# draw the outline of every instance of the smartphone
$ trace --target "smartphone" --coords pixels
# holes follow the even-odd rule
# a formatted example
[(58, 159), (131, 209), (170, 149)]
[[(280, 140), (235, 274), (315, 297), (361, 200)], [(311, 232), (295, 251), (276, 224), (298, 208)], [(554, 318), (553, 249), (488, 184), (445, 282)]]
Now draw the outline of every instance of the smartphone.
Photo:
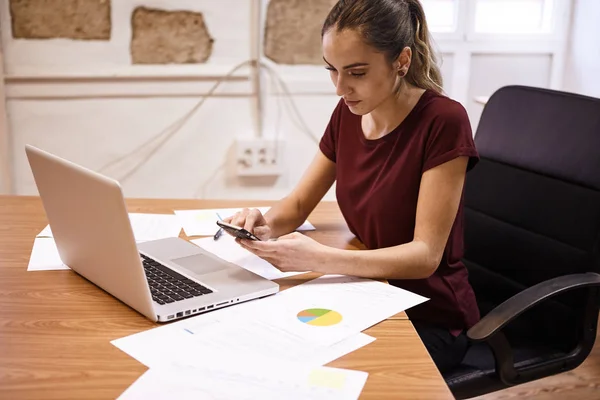
[(241, 227), (237, 226), (221, 221), (216, 221), (217, 225), (222, 228), (229, 233), (238, 238), (243, 239), (247, 239), (251, 240), (260, 241), (258, 237)]

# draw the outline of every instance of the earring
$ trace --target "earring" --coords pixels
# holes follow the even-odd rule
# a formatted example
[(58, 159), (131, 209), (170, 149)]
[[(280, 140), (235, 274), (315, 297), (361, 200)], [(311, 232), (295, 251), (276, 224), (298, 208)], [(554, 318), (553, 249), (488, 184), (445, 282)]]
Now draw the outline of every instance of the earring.
[(404, 77), (406, 74), (406, 70), (399, 69), (398, 71), (398, 75), (401, 77)]

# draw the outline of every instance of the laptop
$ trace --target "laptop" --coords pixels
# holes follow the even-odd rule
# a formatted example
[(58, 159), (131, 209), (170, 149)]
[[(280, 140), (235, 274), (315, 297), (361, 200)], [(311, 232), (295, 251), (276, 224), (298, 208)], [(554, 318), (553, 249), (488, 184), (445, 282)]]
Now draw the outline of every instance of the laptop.
[(114, 180), (30, 145), (26, 145), (26, 154), (62, 261), (74, 271), (154, 322), (166, 322), (277, 293), (280, 285), (226, 261), (181, 238), (172, 238), (136, 243), (120, 184)]

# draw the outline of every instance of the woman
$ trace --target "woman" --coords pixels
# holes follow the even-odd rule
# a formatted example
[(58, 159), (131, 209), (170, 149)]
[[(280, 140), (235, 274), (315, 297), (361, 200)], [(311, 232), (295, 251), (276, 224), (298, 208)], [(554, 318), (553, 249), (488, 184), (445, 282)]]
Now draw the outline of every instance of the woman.
[[(478, 321), (479, 313), (466, 269), (460, 260), (463, 254), (462, 195), (466, 171), (474, 166), (478, 159), (467, 114), (460, 104), (442, 95), (441, 77), (433, 55), (423, 9), (418, 0), (340, 0), (331, 10), (322, 29), (323, 57), (340, 100), (320, 142), (319, 151), (296, 188), (263, 216), (258, 210), (244, 210), (225, 221), (244, 227), (263, 240), (278, 237), (277, 241), (239, 241), (242, 246), (284, 271), (314, 271), (326, 274), (343, 274), (371, 278), (386, 278), (392, 284), (431, 299), (407, 312), (439, 369), (445, 371), (460, 363), (467, 349), (465, 331)], [(338, 204), (352, 233), (365, 244), (367, 250), (355, 251), (330, 248), (294, 231), (308, 216), (335, 181)]]

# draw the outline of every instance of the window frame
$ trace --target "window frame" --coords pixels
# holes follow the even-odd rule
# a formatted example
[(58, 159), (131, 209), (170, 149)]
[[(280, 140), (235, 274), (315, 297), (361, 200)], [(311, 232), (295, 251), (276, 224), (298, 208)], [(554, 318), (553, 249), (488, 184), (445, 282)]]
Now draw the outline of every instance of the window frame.
[(479, 0), (458, 0), (465, 3), (468, 10), (466, 24), (467, 28), (465, 40), (474, 42), (481, 41), (492, 41), (497, 42), (501, 41), (552, 42), (558, 42), (562, 37), (569, 22), (566, 17), (569, 13), (571, 6), (572, 0), (554, 0), (555, 7), (550, 18), (552, 18), (550, 32), (514, 33), (498, 33), (478, 32), (475, 30), (476, 22), (476, 8)]
[[(465, 13), (465, 7), (466, 3), (462, 0), (452, 0), (455, 4), (456, 9), (455, 22), (455, 30), (450, 32), (446, 31), (433, 31), (429, 25), (430, 32), (438, 38), (442, 38), (446, 40), (457, 39), (462, 39), (464, 36), (465, 30), (463, 29), (465, 20), (461, 14)], [(421, 0), (422, 3), (424, 3), (428, 0)]]
[[(503, 54), (507, 55), (532, 54), (546, 54), (552, 57), (551, 73), (549, 87), (555, 89), (561, 89), (564, 76), (564, 67), (569, 35), (570, 21), (574, 0), (557, 0), (554, 11), (552, 31), (548, 33), (514, 34), (480, 33), (475, 32), (475, 20), (476, 0), (456, 0), (458, 4), (457, 27), (456, 32), (431, 32), (435, 48), (439, 55), (451, 56), (453, 65), (451, 76), (445, 77), (446, 82), (450, 82), (451, 92), (448, 93), (451, 97), (464, 104), (470, 102), (469, 85), (471, 61), (473, 56), (484, 54)], [(488, 96), (487, 92), (477, 96)]]

